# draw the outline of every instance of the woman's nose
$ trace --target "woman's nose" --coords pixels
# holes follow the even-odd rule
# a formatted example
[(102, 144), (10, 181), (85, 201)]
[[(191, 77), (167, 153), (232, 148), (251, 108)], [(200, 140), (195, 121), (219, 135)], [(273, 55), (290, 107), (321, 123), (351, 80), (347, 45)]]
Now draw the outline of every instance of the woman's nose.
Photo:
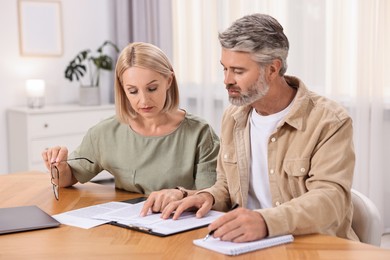
[(141, 103), (146, 103), (148, 101), (149, 97), (148, 93), (142, 92), (140, 92), (139, 98)]

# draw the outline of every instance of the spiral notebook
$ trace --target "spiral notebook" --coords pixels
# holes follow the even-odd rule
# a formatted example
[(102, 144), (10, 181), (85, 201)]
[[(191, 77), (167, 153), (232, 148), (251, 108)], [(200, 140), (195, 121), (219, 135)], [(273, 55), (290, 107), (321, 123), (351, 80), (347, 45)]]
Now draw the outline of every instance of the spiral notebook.
[(227, 255), (237, 255), (257, 250), (267, 248), (274, 246), (288, 243), (293, 242), (294, 239), (292, 235), (285, 235), (279, 236), (269, 238), (265, 238), (257, 241), (241, 243), (237, 243), (226, 241), (222, 241), (213, 237), (209, 237), (207, 240), (201, 239), (194, 240), (193, 243), (198, 246), (211, 250)]

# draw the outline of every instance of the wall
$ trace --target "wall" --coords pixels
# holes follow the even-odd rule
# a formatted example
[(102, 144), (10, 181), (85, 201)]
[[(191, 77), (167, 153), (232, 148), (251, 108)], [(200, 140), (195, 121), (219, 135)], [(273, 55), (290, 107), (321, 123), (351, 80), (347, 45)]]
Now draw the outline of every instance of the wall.
[[(9, 107), (26, 105), (25, 80), (29, 78), (43, 78), (46, 82), (46, 104), (55, 104), (78, 103), (78, 82), (68, 82), (64, 77), (64, 69), (68, 63), (80, 50), (90, 48), (94, 50), (105, 40), (115, 41), (115, 1), (109, 0), (72, 0), (60, 1), (62, 6), (63, 40), (63, 55), (59, 57), (22, 57), (19, 52), (18, 15), (17, 0), (5, 0), (0, 2), (0, 33), (1, 37), (0, 46), (0, 87), (1, 91), (0, 98), (0, 174), (8, 173), (7, 130), (6, 111)], [(103, 77), (102, 96), (102, 103), (109, 103), (109, 96), (112, 78), (111, 73), (105, 73)], [(44, 35), (37, 35), (37, 37), (44, 37)]]

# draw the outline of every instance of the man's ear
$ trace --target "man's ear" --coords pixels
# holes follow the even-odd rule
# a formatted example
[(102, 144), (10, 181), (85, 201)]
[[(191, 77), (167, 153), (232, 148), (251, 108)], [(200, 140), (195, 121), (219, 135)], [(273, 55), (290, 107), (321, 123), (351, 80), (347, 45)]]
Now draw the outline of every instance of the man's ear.
[(267, 67), (267, 71), (266, 75), (267, 75), (269, 81), (273, 81), (275, 78), (279, 76), (279, 72), (280, 72), (282, 66), (282, 62), (278, 59), (274, 59), (271, 64), (270, 63)]

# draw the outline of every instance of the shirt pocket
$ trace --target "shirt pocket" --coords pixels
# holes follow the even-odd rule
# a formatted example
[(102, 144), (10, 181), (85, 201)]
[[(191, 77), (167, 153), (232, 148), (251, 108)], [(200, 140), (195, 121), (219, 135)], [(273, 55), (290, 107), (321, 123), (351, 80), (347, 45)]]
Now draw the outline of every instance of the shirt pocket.
[(227, 185), (228, 183), (229, 193), (232, 195), (239, 193), (240, 182), (238, 174), (238, 166), (236, 153), (234, 147), (225, 145), (222, 145), (221, 154), (221, 158), (222, 164), (218, 167), (222, 167), (222, 171), (225, 173), (226, 177)]
[(221, 152), (222, 162), (225, 164), (231, 165), (235, 165), (237, 164), (237, 160), (236, 155), (234, 148), (233, 149), (228, 146), (224, 146), (226, 147), (222, 147)]
[(283, 163), (283, 169), (285, 172), (287, 176), (288, 185), (290, 188), (293, 197), (298, 197), (308, 191), (305, 182), (308, 177), (308, 175), (310, 168), (310, 160), (309, 158), (305, 158), (303, 159), (286, 159)]

